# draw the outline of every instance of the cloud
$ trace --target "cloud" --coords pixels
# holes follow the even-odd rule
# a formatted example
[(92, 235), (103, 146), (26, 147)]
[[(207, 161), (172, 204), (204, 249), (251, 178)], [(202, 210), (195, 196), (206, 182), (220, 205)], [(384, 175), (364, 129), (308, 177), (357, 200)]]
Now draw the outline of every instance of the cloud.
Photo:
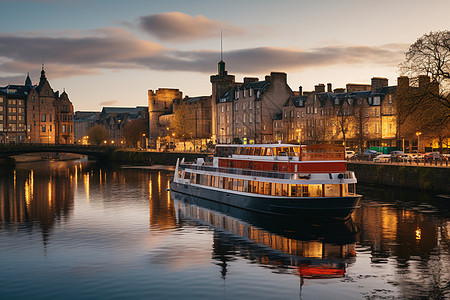
[(163, 41), (178, 42), (187, 42), (214, 37), (218, 37), (222, 30), (225, 36), (230, 36), (241, 35), (245, 33), (245, 30), (239, 27), (233, 26), (226, 22), (212, 20), (200, 15), (194, 17), (180, 12), (168, 12), (164, 13), (144, 16), (137, 18), (137, 26), (147, 33)]
[(111, 106), (116, 104), (120, 101), (116, 100), (110, 100), (108, 101), (104, 101), (99, 103), (100, 105), (105, 106)]
[[(161, 71), (186, 71), (213, 74), (217, 72), (216, 67), (221, 55), (217, 51), (201, 50), (182, 50), (171, 48), (167, 48), (159, 44), (139, 39), (128, 31), (120, 28), (103, 28), (83, 32), (77, 31), (59, 32), (55, 34), (34, 32), (30, 33), (0, 34), (0, 84), (15, 83), (17, 78), (25, 78), (27, 72), (38, 75), (43, 57), (47, 70), (52, 70), (51, 78), (100, 74), (108, 70), (118, 71), (125, 69), (145, 69)], [(260, 47), (233, 50), (224, 53), (227, 69), (232, 73), (255, 74), (266, 74), (272, 71), (297, 71), (310, 68), (352, 65), (395, 66), (402, 60), (409, 45), (395, 44), (378, 46), (334, 46), (320, 47), (306, 50), (295, 48)]]

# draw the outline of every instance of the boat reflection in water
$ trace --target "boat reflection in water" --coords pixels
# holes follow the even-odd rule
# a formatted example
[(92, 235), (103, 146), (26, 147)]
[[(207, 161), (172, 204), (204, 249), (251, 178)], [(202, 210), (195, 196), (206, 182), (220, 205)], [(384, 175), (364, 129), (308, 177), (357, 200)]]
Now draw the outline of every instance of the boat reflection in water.
[[(345, 277), (346, 265), (354, 261), (356, 241), (355, 242), (356, 227), (351, 218), (346, 221), (321, 221), (317, 223), (310, 220), (305, 222), (257, 213), (172, 191), (171, 196), (174, 201), (177, 217), (180, 222), (187, 221), (192, 221), (203, 226), (207, 226), (214, 229), (215, 239), (214, 251), (222, 251), (227, 247), (232, 252), (280, 272), (289, 272), (301, 277), (301, 285), (304, 279), (320, 279)], [(214, 257), (222, 257), (221, 265), (225, 265), (222, 276), (226, 276), (226, 260), (222, 259), (227, 256), (214, 253)]]

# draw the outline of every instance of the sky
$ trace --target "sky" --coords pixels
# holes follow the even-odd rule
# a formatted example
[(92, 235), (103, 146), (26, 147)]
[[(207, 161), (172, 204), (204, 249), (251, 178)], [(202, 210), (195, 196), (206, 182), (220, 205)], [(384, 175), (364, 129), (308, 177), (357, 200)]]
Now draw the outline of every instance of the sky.
[(148, 90), (163, 88), (178, 88), (187, 96), (211, 96), (210, 75), (217, 74), (217, 64), (222, 56), (229, 74), (236, 75), (236, 82), (242, 82), (244, 77), (257, 77), (262, 80), (272, 72), (286, 72), (290, 88), (295, 91), (302, 85), (304, 91), (310, 91), (319, 83), (332, 83), (333, 88), (345, 87), (348, 82), (370, 84), (371, 77), (387, 77), (390, 85), (395, 85), (399, 66), (409, 46), (425, 33), (450, 29), (450, 0), (340, 0), (284, 0), (274, 1), (158, 0), (0, 0), (0, 86), (11, 84), (23, 84), (28, 72), (34, 84), (38, 84), (42, 63), (53, 90), (66, 91), (76, 111), (99, 111), (105, 106), (146, 106)]

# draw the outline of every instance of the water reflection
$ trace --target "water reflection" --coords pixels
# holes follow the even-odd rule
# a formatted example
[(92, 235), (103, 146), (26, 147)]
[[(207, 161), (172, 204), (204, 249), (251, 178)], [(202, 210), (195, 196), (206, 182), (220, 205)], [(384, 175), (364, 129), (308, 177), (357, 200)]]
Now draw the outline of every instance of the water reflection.
[[(94, 248), (111, 269), (100, 277), (106, 285), (116, 285), (119, 281), (108, 276), (115, 265), (119, 275), (123, 269), (143, 268), (131, 280), (143, 279), (156, 268), (158, 274), (151, 288), (155, 289), (174, 279), (181, 285), (187, 276), (197, 275), (197, 282), (191, 277), (185, 289), (195, 294), (208, 277), (209, 286), (214, 286), (216, 278), (233, 282), (237, 275), (230, 270), (249, 272), (241, 276), (258, 287), (247, 287), (247, 295), (268, 285), (253, 279), (258, 270), (244, 267), (248, 264), (270, 273), (272, 277), (265, 277), (266, 281), (289, 290), (285, 279), (277, 281), (277, 276), (286, 275), (301, 283), (303, 296), (311, 295), (319, 297), (337, 293), (344, 298), (420, 298), (441, 299), (450, 298), (450, 206), (446, 200), (429, 194), (382, 187), (360, 186), (359, 190), (364, 196), (361, 206), (348, 222), (327, 223), (282, 219), (253, 213), (205, 200), (185, 196), (168, 191), (171, 173), (133, 168), (114, 168), (78, 161), (44, 163), (20, 164), (14, 170), (0, 170), (0, 247), (5, 257), (15, 257), (17, 249), (26, 249), (28, 238), (35, 234), (39, 243), (50, 249), (60, 256), (76, 248), (62, 265), (78, 265), (80, 260), (89, 266), (98, 259), (92, 252)], [(37, 278), (23, 278), (13, 275), (27, 269), (26, 263), (10, 263), (4, 258), (1, 263), (0, 276), (31, 282)], [(39, 254), (32, 249), (18, 258), (23, 259), (39, 261)], [(47, 262), (42, 262), (42, 273), (48, 269)], [(74, 252), (83, 253), (83, 261)], [(55, 271), (62, 266), (54, 263)], [(0, 288), (9, 288), (5, 282)], [(212, 262), (214, 269), (208, 270)], [(164, 280), (158, 278), (165, 274)]]
[(363, 252), (370, 251), (372, 265), (392, 264), (396, 268), (395, 279), (390, 283), (399, 287), (405, 298), (443, 299), (449, 296), (450, 274), (450, 241), (449, 236), (450, 232), (449, 210), (448, 204), (443, 204), (441, 199), (435, 196), (415, 191), (402, 190), (385, 187), (383, 189), (370, 187), (362, 187), (365, 198), (360, 209), (356, 211), (354, 217), (360, 229), (358, 241)]
[(221, 268), (221, 277), (226, 277), (228, 263), (238, 256), (272, 269), (276, 272), (290, 272), (298, 275), (303, 279), (344, 277), (346, 264), (350, 263), (355, 256), (355, 239), (356, 227), (351, 219), (346, 222), (310, 223), (305, 223), (300, 220), (286, 219), (251, 212), (175, 192), (170, 192), (177, 207), (179, 222), (193, 221), (204, 226), (210, 227), (214, 232), (213, 257)]
[(29, 231), (36, 227), (40, 228), (45, 244), (51, 230), (56, 222), (62, 219), (69, 217), (70, 213), (73, 209), (74, 197), (73, 181), (69, 178), (71, 174), (65, 167), (61, 168), (61, 165), (56, 164), (35, 170), (31, 168), (9, 170), (4, 168), (0, 175), (0, 223), (3, 229), (10, 230)]

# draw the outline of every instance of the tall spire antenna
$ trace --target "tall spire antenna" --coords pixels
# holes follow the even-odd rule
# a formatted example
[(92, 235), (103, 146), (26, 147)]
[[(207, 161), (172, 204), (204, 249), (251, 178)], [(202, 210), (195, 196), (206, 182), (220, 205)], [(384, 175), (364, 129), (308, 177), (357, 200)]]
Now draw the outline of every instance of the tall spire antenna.
[(44, 61), (43, 57), (41, 57), (42, 65), (42, 70), (44, 70)]
[(222, 36), (222, 29), (221, 31), (221, 61), (223, 61), (223, 51)]

